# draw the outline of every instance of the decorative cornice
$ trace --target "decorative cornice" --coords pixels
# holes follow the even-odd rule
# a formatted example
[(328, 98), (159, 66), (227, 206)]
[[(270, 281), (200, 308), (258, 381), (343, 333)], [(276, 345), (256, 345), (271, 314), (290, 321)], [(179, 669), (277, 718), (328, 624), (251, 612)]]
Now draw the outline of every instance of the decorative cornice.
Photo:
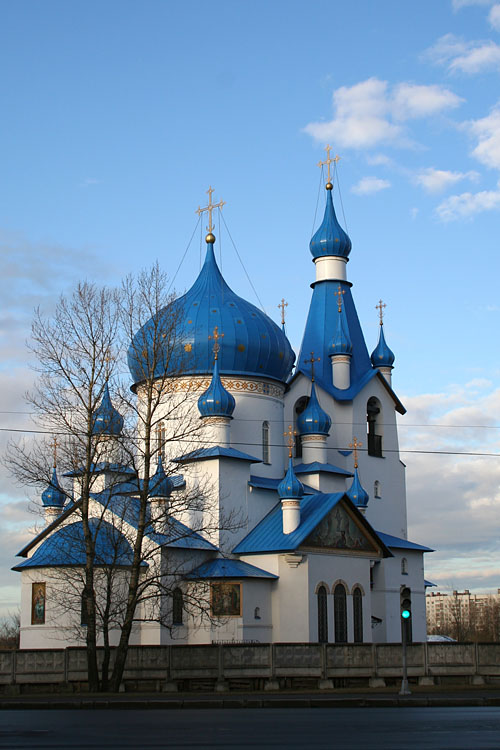
[[(221, 376), (222, 385), (229, 391), (235, 393), (244, 393), (269, 396), (282, 399), (285, 391), (285, 386), (275, 382), (266, 380)], [(195, 394), (207, 389), (211, 382), (211, 378), (206, 376), (188, 376), (165, 380), (162, 384), (156, 387), (165, 393), (188, 392)], [(137, 390), (139, 397), (145, 386), (139, 386)]]
[(302, 443), (311, 442), (317, 442), (326, 443), (327, 437), (328, 436), (316, 434), (309, 434), (307, 435), (302, 435), (301, 437), (301, 441)]

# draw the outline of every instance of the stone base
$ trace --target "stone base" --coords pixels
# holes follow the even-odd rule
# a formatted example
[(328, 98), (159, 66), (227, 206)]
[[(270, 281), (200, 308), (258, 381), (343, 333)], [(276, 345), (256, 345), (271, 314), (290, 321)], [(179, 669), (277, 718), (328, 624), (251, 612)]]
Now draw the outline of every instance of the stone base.
[(278, 690), (280, 689), (279, 681), (275, 679), (270, 679), (265, 683), (264, 688), (265, 691)]
[(321, 690), (330, 690), (334, 688), (333, 681), (330, 679), (321, 679), (318, 684), (318, 688)]
[(434, 677), (430, 676), (422, 676), (418, 678), (418, 685), (421, 686), (432, 686), (435, 684)]
[(386, 687), (386, 684), (384, 678), (378, 677), (371, 677), (369, 680), (369, 687), (372, 688), (379, 688)]

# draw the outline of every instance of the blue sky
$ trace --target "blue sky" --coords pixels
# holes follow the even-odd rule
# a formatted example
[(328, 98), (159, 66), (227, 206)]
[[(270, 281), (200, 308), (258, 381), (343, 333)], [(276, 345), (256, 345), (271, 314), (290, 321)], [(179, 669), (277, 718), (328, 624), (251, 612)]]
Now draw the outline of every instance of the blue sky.
[[(338, 170), (345, 222), (336, 185), (335, 206), (354, 243), (348, 273), (369, 348), (375, 346), (378, 329), (375, 305), (381, 296), (386, 303), (386, 337), (397, 358), (393, 384), (409, 410), (400, 427), (402, 449), (500, 453), (498, 325), (500, 316), (498, 242), (500, 199), (500, 3), (460, 0), (313, 2), (165, 2), (20, 0), (0, 8), (0, 154), (0, 239), (3, 261), (0, 355), (1, 410), (23, 409), (22, 393), (32, 380), (25, 344), (34, 305), (50, 310), (57, 295), (83, 276), (109, 284), (157, 259), (172, 278), (197, 223), (195, 209), (205, 202), (209, 184), (226, 203), (223, 216), (266, 311), (278, 320), (277, 304), (283, 295), (288, 301), (288, 333), (296, 350), (300, 344), (314, 271), (308, 248), (316, 212), (320, 161), (326, 141), (341, 155)], [(496, 589), (500, 577), (498, 527), (500, 459), (403, 453), (408, 469), (410, 536), (440, 550), (427, 558), (427, 574), (439, 583), (479, 590)], [(3, 476), (3, 606), (13, 608), (18, 597), (17, 575), (6, 572), (31, 523), (23, 492)], [(239, 294), (256, 301), (225, 231), (217, 232), (226, 280)], [(198, 230), (174, 284), (179, 293), (192, 283), (199, 260), (201, 235)], [(26, 415), (1, 414), (0, 423), (9, 429), (31, 426)], [(323, 207), (321, 194), (316, 223)]]

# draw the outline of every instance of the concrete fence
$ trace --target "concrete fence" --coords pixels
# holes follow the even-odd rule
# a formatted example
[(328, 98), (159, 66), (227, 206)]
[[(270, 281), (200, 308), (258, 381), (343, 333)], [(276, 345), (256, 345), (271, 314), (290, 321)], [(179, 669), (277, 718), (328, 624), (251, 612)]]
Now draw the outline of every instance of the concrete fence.
[[(188, 690), (241, 690), (293, 688), (326, 689), (359, 685), (381, 687), (402, 677), (402, 653), (400, 644), (279, 644), (238, 644), (154, 646), (133, 647), (129, 649), (122, 689), (163, 691)], [(500, 643), (421, 643), (408, 646), (408, 675), (411, 681), (424, 685), (455, 682), (460, 683), (480, 684), (500, 681)], [(85, 690), (87, 680), (85, 648), (63, 649), (0, 651), (0, 692), (30, 692), (38, 690)]]

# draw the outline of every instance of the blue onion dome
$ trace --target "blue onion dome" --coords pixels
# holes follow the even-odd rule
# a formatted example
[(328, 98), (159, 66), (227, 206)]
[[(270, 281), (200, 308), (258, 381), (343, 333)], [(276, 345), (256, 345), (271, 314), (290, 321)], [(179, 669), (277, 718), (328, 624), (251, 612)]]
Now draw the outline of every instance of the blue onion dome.
[(304, 493), (304, 489), (302, 484), (296, 476), (294, 471), (291, 457), (290, 456), (288, 469), (283, 479), (278, 485), (277, 489), (280, 499), (298, 499), (302, 497)]
[(99, 406), (93, 414), (93, 420), (92, 435), (119, 435), (123, 427), (124, 420), (121, 414), (113, 407), (109, 392), (108, 384), (106, 383), (104, 387), (102, 400)]
[(235, 400), (232, 394), (227, 391), (222, 384), (219, 373), (218, 359), (215, 359), (212, 379), (208, 388), (198, 399), (198, 409), (202, 417), (216, 416), (232, 418), (232, 414), (235, 408)]
[(149, 494), (149, 498), (160, 498), (169, 497), (173, 489), (173, 481), (165, 474), (163, 466), (162, 458), (160, 453), (158, 460), (157, 470), (154, 475), (150, 478), (149, 483), (150, 489)]
[(366, 491), (362, 486), (359, 478), (357, 466), (354, 470), (354, 477), (350, 488), (346, 493), (347, 495), (355, 505), (361, 508), (366, 508), (368, 503), (369, 497), (368, 493)]
[(331, 425), (331, 418), (320, 406), (317, 396), (314, 382), (312, 382), (311, 393), (308, 403), (304, 411), (297, 417), (297, 427), (300, 435), (308, 434), (319, 435), (328, 435)]
[(59, 484), (56, 469), (54, 466), (50, 483), (41, 496), (42, 502), (44, 507), (55, 507), (62, 508), (64, 505), (66, 500), (66, 496)]
[[(200, 374), (211, 375), (213, 358), (211, 337), (216, 326), (224, 336), (224, 345), (219, 358), (220, 372), (225, 375), (260, 376), (285, 383), (292, 371), (295, 355), (283, 330), (261, 310), (235, 294), (225, 282), (216, 263), (213, 246), (213, 235), (208, 235), (206, 259), (198, 277), (188, 292), (164, 308), (135, 334), (128, 351), (128, 364), (134, 383), (138, 384), (152, 375), (156, 377)], [(166, 339), (161, 355), (158, 356), (158, 331), (166, 331)]]
[(380, 329), (379, 340), (377, 346), (371, 354), (371, 361), (374, 367), (392, 367), (395, 359), (395, 356), (386, 343), (383, 331), (383, 325), (380, 325)]
[(339, 354), (352, 355), (353, 346), (351, 341), (347, 319), (345, 313), (344, 307), (340, 305), (338, 312), (336, 328), (335, 332), (329, 346), (329, 356)]
[(326, 256), (335, 256), (347, 258), (351, 250), (352, 244), (350, 238), (340, 225), (336, 216), (333, 204), (331, 183), (328, 183), (327, 190), (327, 199), (323, 222), (313, 236), (310, 242), (310, 250), (314, 259)]

